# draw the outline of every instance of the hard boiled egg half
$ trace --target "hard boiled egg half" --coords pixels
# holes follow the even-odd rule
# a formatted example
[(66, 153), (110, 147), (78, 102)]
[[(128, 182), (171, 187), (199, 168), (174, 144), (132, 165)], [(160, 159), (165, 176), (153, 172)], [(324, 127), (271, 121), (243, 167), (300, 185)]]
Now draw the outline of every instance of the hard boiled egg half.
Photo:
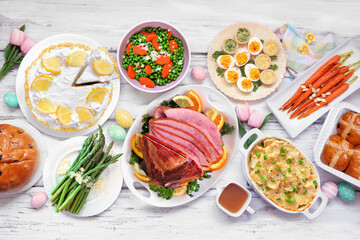
[(252, 37), (249, 41), (248, 43), (248, 47), (249, 51), (252, 55), (257, 55), (261, 52), (263, 47), (262, 43), (260, 39), (256, 37)]
[(249, 60), (250, 58), (250, 54), (248, 50), (244, 48), (239, 49), (236, 53), (235, 52), (234, 58), (236, 66), (242, 66), (246, 64)]
[(237, 68), (232, 67), (232, 68), (227, 69), (224, 74), (225, 79), (227, 82), (232, 83), (236, 82), (240, 79), (241, 75), (241, 73), (239, 69)]
[(237, 85), (239, 89), (243, 92), (251, 92), (253, 90), (254, 86), (251, 80), (245, 77), (242, 77), (237, 81)]
[(249, 64), (245, 65), (245, 73), (246, 77), (250, 79), (251, 81), (255, 81), (259, 80), (260, 76), (260, 72), (258, 68), (253, 64)]
[(235, 63), (234, 58), (230, 55), (222, 55), (218, 57), (216, 61), (218, 66), (223, 69), (227, 69), (233, 67)]

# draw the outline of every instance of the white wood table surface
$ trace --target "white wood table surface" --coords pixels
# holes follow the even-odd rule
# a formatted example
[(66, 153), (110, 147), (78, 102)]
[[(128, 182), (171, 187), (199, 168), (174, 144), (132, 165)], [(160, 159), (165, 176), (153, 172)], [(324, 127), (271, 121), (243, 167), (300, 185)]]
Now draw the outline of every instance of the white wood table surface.
[[(30, 208), (30, 200), (33, 194), (44, 190), (41, 179), (32, 189), (23, 193), (0, 199), (0, 239), (163, 239), (339, 239), (360, 239), (360, 194), (357, 190), (355, 202), (347, 203), (338, 198), (330, 202), (322, 214), (312, 222), (301, 215), (290, 215), (279, 211), (270, 206), (252, 191), (253, 199), (250, 205), (257, 211), (254, 215), (244, 214), (238, 218), (229, 217), (216, 207), (215, 198), (217, 193), (215, 187), (223, 185), (228, 181), (244, 182), (240, 173), (240, 154), (236, 154), (226, 172), (219, 182), (205, 194), (196, 200), (183, 206), (174, 208), (156, 208), (143, 203), (132, 194), (125, 185), (115, 203), (103, 213), (93, 217), (77, 218), (55, 213), (49, 202), (42, 208), (37, 210)], [(123, 34), (132, 26), (142, 21), (156, 19), (167, 21), (178, 27), (185, 35), (190, 44), (192, 52), (192, 66), (199, 65), (206, 68), (206, 55), (209, 44), (218, 31), (230, 24), (241, 21), (257, 22), (266, 26), (273, 30), (285, 23), (289, 23), (300, 32), (311, 31), (319, 38), (329, 33), (333, 34), (339, 43), (348, 37), (352, 37), (360, 48), (360, 2), (356, 0), (342, 1), (338, 0), (326, 1), (305, 0), (301, 1), (269, 1), (265, 0), (233, 1), (201, 1), (197, 0), (177, 1), (149, 1), (145, 0), (127, 1), (63, 0), (59, 1), (43, 0), (32, 1), (0, 0), (0, 64), (4, 64), (3, 53), (12, 29), (26, 23), (26, 33), (37, 41), (56, 34), (69, 33), (80, 34), (95, 40), (110, 50), (111, 54), (115, 59), (118, 44)], [(127, 109), (135, 118), (149, 102), (161, 94), (146, 94), (132, 88), (125, 80), (121, 78), (121, 93), (117, 108)], [(17, 72), (16, 68), (0, 81), (0, 120), (13, 119), (26, 120), (20, 109), (7, 109), (2, 96), (7, 92), (15, 92), (15, 80)], [(293, 140), (307, 155), (312, 156), (313, 147), (324, 120), (325, 115)], [(288, 137), (276, 119), (272, 119), (265, 128), (264, 133)], [(49, 150), (55, 149), (61, 140), (44, 134)], [(319, 169), (322, 182), (329, 181), (339, 182), (339, 179)], [(356, 91), (348, 100), (360, 105), (360, 91)], [(189, 73), (181, 85), (195, 84)], [(104, 128), (115, 123), (114, 115), (105, 123)], [(208, 76), (203, 84), (215, 87)], [(264, 103), (258, 102), (255, 106), (265, 109)], [(116, 147), (120, 152), (122, 144), (118, 143)]]

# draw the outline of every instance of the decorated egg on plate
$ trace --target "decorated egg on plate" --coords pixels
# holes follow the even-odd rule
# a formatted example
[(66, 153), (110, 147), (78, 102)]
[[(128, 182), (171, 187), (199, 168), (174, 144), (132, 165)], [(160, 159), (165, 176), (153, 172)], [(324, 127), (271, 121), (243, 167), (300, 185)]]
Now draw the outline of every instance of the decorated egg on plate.
[(227, 69), (224, 74), (225, 80), (230, 83), (233, 83), (239, 80), (241, 76), (241, 73), (239, 69), (234, 67)]
[(126, 136), (126, 132), (125, 129), (118, 125), (112, 125), (108, 127), (108, 133), (111, 138), (115, 141), (122, 141), (124, 140)]
[(338, 196), (345, 201), (350, 202), (355, 200), (355, 192), (354, 188), (348, 183), (346, 182), (342, 182), (337, 184), (338, 190)]
[(241, 77), (237, 82), (237, 87), (243, 92), (250, 92), (252, 91), (254, 87), (253, 82), (249, 79), (245, 77)]
[(216, 61), (218, 66), (223, 69), (227, 69), (233, 67), (235, 63), (234, 58), (230, 55), (222, 55), (218, 57)]
[(133, 118), (129, 112), (125, 110), (121, 109), (118, 109), (115, 114), (115, 118), (117, 122), (120, 126), (124, 128), (130, 128), (133, 122)]
[(4, 95), (4, 101), (7, 106), (11, 108), (17, 108), (19, 106), (17, 98), (15, 94), (10, 92), (9, 92)]
[(236, 53), (235, 52), (234, 58), (236, 66), (242, 66), (246, 64), (249, 60), (250, 58), (250, 54), (248, 50), (244, 48), (239, 49)]
[(328, 198), (330, 200), (334, 199), (337, 195), (338, 191), (338, 188), (336, 184), (332, 182), (327, 182), (323, 184), (322, 189), (323, 192)]
[(248, 43), (248, 47), (249, 51), (252, 55), (257, 55), (261, 52), (263, 47), (262, 43), (260, 39), (256, 37), (252, 37), (249, 41)]
[(249, 64), (245, 65), (245, 73), (246, 77), (250, 79), (251, 81), (255, 81), (259, 80), (260, 76), (260, 72), (258, 68), (253, 64)]

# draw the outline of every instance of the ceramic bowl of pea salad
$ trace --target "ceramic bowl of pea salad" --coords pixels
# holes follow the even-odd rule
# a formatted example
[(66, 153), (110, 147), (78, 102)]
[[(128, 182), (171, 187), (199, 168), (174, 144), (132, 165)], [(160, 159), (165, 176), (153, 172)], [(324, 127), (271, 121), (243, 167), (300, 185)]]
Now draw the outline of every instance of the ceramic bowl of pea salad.
[(127, 81), (131, 85), (137, 89), (146, 92), (157, 93), (166, 91), (178, 85), (184, 78), (190, 66), (190, 61), (191, 55), (190, 48), (183, 34), (171, 24), (161, 21), (147, 21), (136, 25), (129, 30), (123, 37), (118, 47), (117, 54), (117, 60), (118, 66), (122, 75)]

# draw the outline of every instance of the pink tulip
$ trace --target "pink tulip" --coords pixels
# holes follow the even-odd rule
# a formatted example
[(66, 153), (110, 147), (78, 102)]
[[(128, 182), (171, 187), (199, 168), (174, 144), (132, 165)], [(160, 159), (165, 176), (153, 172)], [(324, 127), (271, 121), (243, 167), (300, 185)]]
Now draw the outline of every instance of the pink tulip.
[(248, 125), (255, 128), (259, 128), (262, 124), (264, 120), (265, 116), (259, 111), (257, 110), (253, 110), (250, 115), (249, 119), (248, 120)]
[(37, 43), (29, 37), (27, 37), (24, 42), (23, 42), (21, 46), (21, 50), (24, 55), (28, 53), (31, 48)]
[(240, 121), (244, 122), (248, 120), (250, 115), (250, 109), (247, 102), (246, 101), (245, 105), (238, 103), (240, 104), (237, 104), (235, 108), (236, 112), (237, 115)]
[(19, 46), (23, 43), (26, 38), (26, 36), (25, 32), (22, 31), (18, 28), (14, 28), (11, 33), (10, 36), (10, 43), (14, 45)]

